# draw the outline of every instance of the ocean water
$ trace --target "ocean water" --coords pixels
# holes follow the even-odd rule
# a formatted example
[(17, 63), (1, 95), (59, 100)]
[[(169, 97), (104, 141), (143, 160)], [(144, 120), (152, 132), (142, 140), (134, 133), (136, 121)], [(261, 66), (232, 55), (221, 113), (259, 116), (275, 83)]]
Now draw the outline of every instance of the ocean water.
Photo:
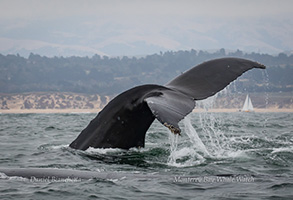
[(22, 179), (17, 177), (9, 178), (2, 174), (0, 176), (0, 199), (293, 199), (293, 113), (192, 113), (179, 124), (182, 130), (181, 136), (174, 136), (156, 120), (147, 132), (145, 148), (126, 151), (118, 149), (89, 149), (84, 152), (71, 149), (67, 146), (73, 140), (95, 115), (86, 113), (70, 114), (0, 114), (0, 167), (23, 168), (39, 167), (44, 168), (73, 169), (101, 172), (129, 173), (143, 175), (139, 178), (75, 180), (54, 181)]

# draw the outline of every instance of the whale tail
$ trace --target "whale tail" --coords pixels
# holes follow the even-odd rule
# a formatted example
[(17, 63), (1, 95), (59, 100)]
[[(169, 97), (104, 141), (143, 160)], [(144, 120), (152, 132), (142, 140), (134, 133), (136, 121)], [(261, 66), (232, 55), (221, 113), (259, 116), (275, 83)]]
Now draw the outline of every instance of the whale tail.
[(81, 133), (70, 145), (72, 148), (85, 150), (89, 147), (104, 148), (119, 148), (128, 149), (132, 147), (143, 147), (145, 140), (145, 134), (152, 122), (156, 118), (165, 126), (171, 130), (174, 134), (180, 134), (180, 129), (178, 125), (179, 121), (192, 111), (195, 105), (195, 100), (201, 100), (206, 98), (215, 94), (224, 88), (230, 83), (245, 72), (253, 68), (260, 68), (264, 70), (265, 66), (252, 61), (238, 58), (222, 58), (205, 62), (191, 69), (172, 80), (164, 86), (154, 85), (144, 85), (133, 88), (119, 95), (106, 105), (106, 106), (90, 124)]

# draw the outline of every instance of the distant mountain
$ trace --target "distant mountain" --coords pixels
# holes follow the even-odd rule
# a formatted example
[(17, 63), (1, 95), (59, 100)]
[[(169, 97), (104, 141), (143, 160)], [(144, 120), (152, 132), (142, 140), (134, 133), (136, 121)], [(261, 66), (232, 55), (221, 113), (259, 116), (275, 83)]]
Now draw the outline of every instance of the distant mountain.
[(36, 54), (44, 56), (44, 55), (49, 57), (60, 56), (68, 57), (73, 55), (80, 56), (86, 56), (98, 54), (103, 56), (108, 54), (103, 52), (96, 49), (85, 46), (79, 45), (70, 45), (58, 44), (46, 42), (44, 42), (36, 40), (14, 40), (6, 38), (1, 38), (0, 36), (0, 44), (3, 44), (2, 49), (0, 46), (0, 52), (4, 55), (11, 54), (15, 55), (18, 54), (22, 56), (27, 57), (33, 52)]
[(2, 24), (5, 30), (0, 31), (0, 53), (5, 55), (10, 54), (19, 54), (26, 57), (32, 52), (39, 55), (52, 57), (57, 56), (62, 56), (67, 57), (72, 55), (79, 56), (91, 56), (95, 54), (113, 56), (125, 56), (147, 55), (162, 51), (179, 50), (202, 49), (206, 50), (223, 48), (228, 49), (239, 49), (245, 52), (267, 53), (275, 55), (284, 52), (292, 52), (292, 22), (283, 20), (257, 20), (249, 19), (241, 21), (233, 20), (226, 20), (224, 21), (215, 19), (206, 21), (191, 20), (184, 22), (187, 24), (177, 24), (171, 25), (163, 24), (162, 27), (156, 27), (145, 32), (146, 26), (141, 30), (134, 27), (130, 27), (116, 22), (105, 22), (101, 27), (93, 25), (88, 27), (81, 19), (75, 21), (75, 26), (81, 28), (59, 30), (58, 27), (68, 27), (68, 21), (54, 20), (44, 26), (39, 20), (23, 26), (12, 26), (7, 22)]

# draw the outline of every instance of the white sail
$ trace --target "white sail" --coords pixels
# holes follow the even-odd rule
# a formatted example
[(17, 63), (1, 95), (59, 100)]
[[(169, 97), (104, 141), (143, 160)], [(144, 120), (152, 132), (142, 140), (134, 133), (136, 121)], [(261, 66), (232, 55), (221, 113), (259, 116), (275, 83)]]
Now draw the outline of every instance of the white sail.
[(244, 112), (253, 112), (254, 109), (250, 98), (249, 99), (249, 95), (247, 95), (242, 109), (241, 111)]

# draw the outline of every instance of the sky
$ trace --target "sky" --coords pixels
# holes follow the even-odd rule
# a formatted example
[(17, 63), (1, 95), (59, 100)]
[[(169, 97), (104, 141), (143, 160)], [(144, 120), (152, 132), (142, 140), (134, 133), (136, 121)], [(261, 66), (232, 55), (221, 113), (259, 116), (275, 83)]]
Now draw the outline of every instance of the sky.
[(287, 0), (162, 0), (49, 0), (0, 0), (0, 53), (5, 55), (10, 54), (19, 54), (26, 57), (31, 53), (47, 56), (91, 56), (95, 54), (111, 56), (139, 56), (169, 51), (188, 50), (192, 49), (212, 51), (224, 48), (230, 51), (240, 50), (246, 52), (266, 53), (275, 55), (281, 52), (293, 53), (293, 0)]

